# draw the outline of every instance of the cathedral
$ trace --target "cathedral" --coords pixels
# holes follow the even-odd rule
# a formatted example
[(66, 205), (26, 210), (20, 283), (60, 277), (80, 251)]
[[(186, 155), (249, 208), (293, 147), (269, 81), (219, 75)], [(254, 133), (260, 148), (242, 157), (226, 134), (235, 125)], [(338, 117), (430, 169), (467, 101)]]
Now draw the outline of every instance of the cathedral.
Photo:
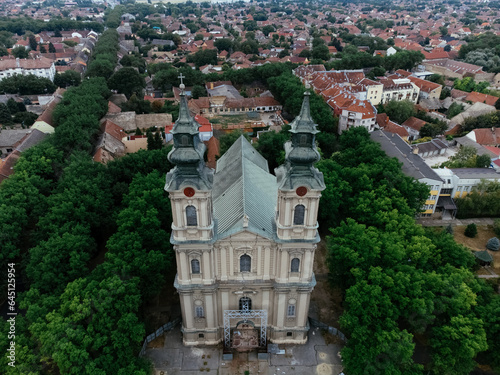
[(310, 116), (309, 93), (305, 92), (300, 115), (290, 124), (291, 140), (285, 144), (286, 162), (271, 174), (267, 162), (242, 135), (218, 161), (215, 171), (206, 166), (204, 160), (205, 145), (199, 139), (199, 125), (190, 114), (182, 83), (179, 117), (172, 130), (174, 145), (168, 157), (175, 166), (167, 175), (165, 189), (169, 194), (173, 217), (171, 240), (175, 252), (177, 268), (175, 286), (180, 296), (183, 340), (185, 345), (211, 345), (223, 342), (226, 348), (245, 350), (265, 346), (267, 342), (276, 343), (301, 344), (307, 341), (310, 295), (316, 283), (313, 271), (313, 263), (316, 245), (319, 241), (317, 217), (321, 192), (325, 187), (322, 174), (313, 165), (321, 158), (315, 146), (316, 125)]

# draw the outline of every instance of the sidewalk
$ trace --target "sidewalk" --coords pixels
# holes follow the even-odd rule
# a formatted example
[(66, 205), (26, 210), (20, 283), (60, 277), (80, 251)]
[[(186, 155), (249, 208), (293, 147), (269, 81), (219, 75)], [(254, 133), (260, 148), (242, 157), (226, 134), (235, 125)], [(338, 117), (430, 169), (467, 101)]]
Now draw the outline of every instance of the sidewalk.
[(246, 370), (250, 374), (275, 375), (298, 374), (313, 375), (338, 375), (343, 371), (339, 354), (341, 346), (334, 344), (326, 344), (324, 337), (319, 329), (310, 329), (308, 341), (305, 345), (279, 345), (280, 349), (284, 349), (286, 354), (270, 354), (269, 360), (258, 360), (256, 352), (235, 353), (232, 361), (222, 361), (222, 346), (212, 347), (185, 347), (182, 343), (182, 337), (179, 325), (164, 335), (164, 346), (160, 348), (147, 348), (145, 357), (150, 359), (154, 365), (154, 375), (197, 375), (201, 374), (216, 375), (244, 375)]
[(417, 219), (417, 223), (423, 226), (442, 226), (447, 227), (450, 223), (452, 226), (456, 226), (467, 225), (473, 223), (477, 225), (493, 225), (495, 218), (472, 218), (470, 219), (450, 219), (446, 220), (446, 219), (442, 220), (436, 219)]

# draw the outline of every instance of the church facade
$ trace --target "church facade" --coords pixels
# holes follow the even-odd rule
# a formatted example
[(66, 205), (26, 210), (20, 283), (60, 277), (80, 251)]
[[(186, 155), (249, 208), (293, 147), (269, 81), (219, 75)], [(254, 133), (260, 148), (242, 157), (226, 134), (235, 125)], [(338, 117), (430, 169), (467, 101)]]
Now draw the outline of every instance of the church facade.
[(267, 162), (243, 136), (218, 160), (215, 172), (204, 165), (205, 146), (198, 138), (199, 124), (190, 116), (184, 91), (182, 91), (179, 116), (172, 130), (174, 145), (168, 159), (176, 166), (167, 174), (165, 190), (169, 193), (173, 216), (171, 241), (175, 252), (177, 268), (175, 286), (180, 296), (183, 340), (185, 345), (207, 345), (221, 343), (236, 348), (245, 340), (245, 332), (255, 332), (254, 336), (248, 335), (246, 345), (250, 347), (264, 346), (267, 340), (274, 343), (305, 343), (307, 339), (310, 295), (316, 283), (313, 271), (314, 252), (319, 241), (317, 217), (321, 192), (325, 187), (322, 174), (313, 166), (320, 157), (315, 145), (316, 127), (309, 112), (309, 93), (305, 93), (300, 115), (291, 123), (292, 140), (285, 145), (286, 163), (275, 170), (276, 176), (269, 172)]

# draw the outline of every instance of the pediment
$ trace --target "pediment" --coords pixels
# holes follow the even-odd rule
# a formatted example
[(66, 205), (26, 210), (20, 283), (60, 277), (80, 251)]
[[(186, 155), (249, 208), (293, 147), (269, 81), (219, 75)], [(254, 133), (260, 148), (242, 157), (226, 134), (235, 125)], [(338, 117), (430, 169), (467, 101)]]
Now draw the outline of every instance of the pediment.
[(249, 243), (249, 247), (250, 245), (256, 242), (271, 242), (271, 240), (259, 234), (253, 232), (249, 230), (242, 230), (242, 231), (229, 235), (219, 238), (218, 242), (221, 241), (229, 241), (232, 243)]

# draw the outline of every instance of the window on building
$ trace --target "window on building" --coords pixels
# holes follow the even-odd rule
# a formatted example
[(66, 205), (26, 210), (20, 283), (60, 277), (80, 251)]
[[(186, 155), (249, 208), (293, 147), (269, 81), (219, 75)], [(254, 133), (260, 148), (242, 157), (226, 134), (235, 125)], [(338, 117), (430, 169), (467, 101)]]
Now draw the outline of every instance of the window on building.
[(293, 304), (289, 304), (288, 307), (287, 312), (287, 316), (290, 317), (294, 317), (295, 315), (295, 305)]
[(240, 272), (250, 272), (251, 270), (251, 258), (249, 255), (245, 254), (240, 257)]
[(293, 335), (293, 333), (291, 332), (287, 332), (286, 336), (287, 334), (287, 337), (292, 337)]
[(252, 310), (252, 300), (248, 297), (241, 297), (239, 301), (239, 310), (245, 311), (249, 311)]
[(198, 318), (203, 318), (204, 316), (204, 311), (203, 306), (196, 306), (195, 309), (195, 317)]
[(451, 189), (441, 189), (440, 194), (451, 194), (451, 193), (453, 189), (449, 188)]
[(291, 272), (299, 272), (300, 262), (301, 261), (297, 258), (293, 258), (291, 262)]
[(299, 205), (295, 206), (294, 215), (293, 225), (302, 225), (304, 224), (305, 206), (303, 205)]
[(199, 338), (204, 338), (204, 334), (202, 333), (200, 333), (199, 336)]
[(187, 226), (197, 226), (197, 219), (196, 208), (193, 206), (191, 205), (186, 207), (186, 214)]
[(192, 260), (191, 261), (191, 272), (194, 274), (200, 274), (200, 263), (198, 259), (194, 259)]

